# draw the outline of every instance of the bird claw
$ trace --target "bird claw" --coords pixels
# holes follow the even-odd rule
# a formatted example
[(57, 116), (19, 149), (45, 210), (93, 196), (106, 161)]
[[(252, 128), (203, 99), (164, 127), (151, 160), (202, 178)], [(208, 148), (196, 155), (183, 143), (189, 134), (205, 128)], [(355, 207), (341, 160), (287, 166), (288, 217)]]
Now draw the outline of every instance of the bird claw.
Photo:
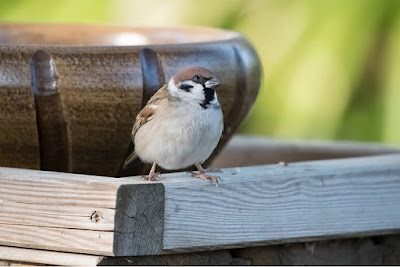
[(200, 173), (190, 172), (192, 176), (193, 177), (198, 178), (211, 180), (214, 184), (216, 184), (217, 187), (218, 185), (218, 179), (222, 179), (218, 176), (215, 176), (209, 175), (205, 173)]
[(159, 172), (155, 173), (157, 172), (152, 172), (154, 173), (149, 173), (151, 174), (147, 175), (142, 176), (142, 179), (149, 181), (158, 181), (162, 178), (159, 177), (161, 177), (161, 173)]

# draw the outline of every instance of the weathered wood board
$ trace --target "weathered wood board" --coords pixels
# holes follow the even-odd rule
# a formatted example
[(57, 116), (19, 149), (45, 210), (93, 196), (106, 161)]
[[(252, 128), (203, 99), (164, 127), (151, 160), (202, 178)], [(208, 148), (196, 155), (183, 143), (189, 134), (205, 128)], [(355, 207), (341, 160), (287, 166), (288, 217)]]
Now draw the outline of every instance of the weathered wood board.
[[(138, 178), (132, 179), (133, 184), (123, 184), (122, 179), (115, 179), (104, 177), (8, 168), (0, 168), (0, 245), (46, 249), (61, 251), (87, 253), (99, 255), (129, 255), (134, 254), (143, 255), (161, 253), (161, 246), (157, 244), (160, 251), (144, 251), (157, 241), (161, 245), (162, 241), (151, 237), (154, 227), (147, 222), (146, 214), (151, 211), (152, 205), (163, 208), (163, 204), (155, 201), (164, 201), (163, 187), (161, 183), (148, 184), (144, 187), (142, 183), (147, 183)], [(145, 246), (137, 246), (136, 241), (150, 237)], [(152, 219), (162, 226), (163, 217)], [(162, 237), (162, 227), (158, 233)], [(148, 201), (148, 196), (154, 196)], [(158, 213), (161, 217), (164, 213)]]
[(152, 255), (188, 251), (196, 251), (255, 246), (292, 241), (305, 241), (357, 236), (386, 234), (400, 232), (400, 154), (290, 163), (286, 166), (278, 164), (243, 168), (223, 169), (217, 173), (222, 179), (218, 187), (208, 181), (193, 178), (187, 173), (164, 174), (160, 182), (147, 182), (138, 177), (116, 179), (104, 177), (8, 168), (0, 168), (0, 245), (112, 256), (141, 255)]
[(229, 169), (225, 169), (221, 175), (223, 179), (219, 187), (206, 186), (200, 181), (189, 183), (181, 183), (179, 178), (170, 179), (170, 183), (164, 183), (165, 193), (164, 251), (174, 252), (260, 245), (296, 241), (304, 241), (326, 239), (337, 237), (359, 236), (400, 231), (400, 155), (391, 155), (305, 162), (283, 165), (270, 165)]
[(247, 136), (235, 135), (212, 163), (212, 166), (223, 168), (273, 164), (283, 161), (288, 162), (293, 162), (328, 159), (367, 156), (400, 153), (400, 147), (386, 146), (380, 143), (369, 143), (361, 142), (339, 141), (291, 140), (285, 140), (270, 138), (259, 136)]
[[(102, 256), (87, 255), (72, 253), (68, 253), (51, 251), (31, 249), (4, 246), (0, 246), (0, 259), (9, 261), (41, 264), (58, 265), (83, 266), (95, 266), (102, 260)], [(0, 265), (3, 265), (1, 261)]]

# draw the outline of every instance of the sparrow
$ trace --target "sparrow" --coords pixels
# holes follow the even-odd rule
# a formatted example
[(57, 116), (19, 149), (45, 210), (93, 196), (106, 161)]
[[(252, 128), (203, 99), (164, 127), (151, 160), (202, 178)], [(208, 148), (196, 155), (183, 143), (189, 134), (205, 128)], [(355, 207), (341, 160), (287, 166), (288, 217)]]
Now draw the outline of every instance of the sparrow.
[(138, 157), (142, 162), (153, 164), (149, 174), (142, 178), (153, 181), (159, 180), (160, 173), (155, 172), (157, 165), (167, 170), (179, 170), (194, 165), (198, 168), (198, 173), (191, 172), (193, 177), (209, 179), (218, 185), (218, 176), (208, 175), (201, 165), (207, 160), (217, 145), (222, 135), (223, 129), (223, 115), (215, 89), (222, 84), (210, 71), (202, 67), (192, 67), (182, 70), (172, 77), (168, 84), (163, 85), (150, 99), (137, 116), (132, 131), (132, 139), (135, 149), (133, 153), (125, 159), (124, 168)]

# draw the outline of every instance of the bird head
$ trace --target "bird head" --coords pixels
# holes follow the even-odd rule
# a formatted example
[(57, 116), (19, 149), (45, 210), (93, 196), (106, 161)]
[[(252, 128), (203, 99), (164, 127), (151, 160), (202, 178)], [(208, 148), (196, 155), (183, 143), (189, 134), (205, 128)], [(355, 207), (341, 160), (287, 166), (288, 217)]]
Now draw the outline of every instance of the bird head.
[(198, 104), (205, 109), (209, 106), (214, 104), (218, 104), (218, 102), (215, 90), (221, 83), (210, 71), (204, 68), (200, 67), (192, 67), (183, 70), (174, 75), (170, 81), (168, 85), (168, 89), (171, 95), (182, 100)]

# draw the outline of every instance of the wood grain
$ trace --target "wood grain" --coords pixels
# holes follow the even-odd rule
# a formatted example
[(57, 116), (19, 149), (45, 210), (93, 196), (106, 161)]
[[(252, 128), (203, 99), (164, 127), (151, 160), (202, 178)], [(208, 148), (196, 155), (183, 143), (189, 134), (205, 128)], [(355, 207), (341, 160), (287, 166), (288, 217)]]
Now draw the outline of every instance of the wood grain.
[(0, 225), (0, 245), (43, 249), (59, 251), (85, 253), (100, 255), (115, 255), (113, 252), (113, 240), (114, 234), (110, 231), (93, 231), (76, 229), (28, 226), (7, 224), (5, 225)]
[(165, 194), (164, 251), (173, 252), (251, 246), (263, 244), (310, 240), (327, 239), (340, 236), (344, 237), (369, 235), (400, 231), (400, 214), (398, 210), (400, 206), (400, 154), (391, 155), (294, 163), (285, 166), (277, 165), (248, 167), (233, 169), (224, 169), (222, 173), (215, 173), (222, 177), (219, 187), (199, 181), (192, 181), (184, 175), (168, 175), (164, 182)]
[(164, 203), (165, 195), (164, 186), (159, 183), (132, 185), (123, 185), (118, 189), (117, 210), (115, 221), (114, 253), (121, 256), (140, 255), (153, 255), (162, 253), (163, 245), (164, 221)]
[[(147, 182), (138, 177), (114, 179), (105, 177), (7, 168), (0, 168), (0, 245), (117, 256), (153, 255), (186, 251), (196, 251), (257, 246), (264, 244), (319, 240), (343, 237), (376, 235), (400, 232), (400, 213), (396, 211), (400, 205), (400, 154), (353, 158), (291, 163), (285, 166), (279, 164), (228, 169), (215, 173), (222, 178), (218, 187), (208, 181), (193, 178), (186, 173), (163, 174), (161, 182)], [(94, 212), (101, 215), (93, 217)]]
[(328, 159), (378, 155), (396, 153), (400, 153), (400, 147), (390, 146), (374, 143), (338, 141), (292, 140), (286, 140), (262, 137), (260, 136), (247, 136), (235, 135), (229, 142), (225, 148), (212, 163), (212, 167), (226, 168), (229, 167), (239, 167), (270, 164), (275, 164), (281, 162), (293, 162)]
[[(102, 255), (115, 255), (115, 232), (120, 230), (115, 228), (122, 223), (117, 211), (122, 209), (119, 204), (117, 209), (118, 191), (121, 185), (117, 180), (105, 177), (91, 176), (7, 168), (0, 168), (0, 244), (5, 245), (73, 252), (97, 254)], [(136, 200), (134, 204), (128, 204), (138, 196), (132, 193), (130, 198), (125, 199), (127, 205), (136, 205), (141, 204), (143, 209), (146, 210), (147, 204)], [(99, 214), (98, 221), (93, 217), (94, 213)], [(135, 185), (130, 186), (135, 193)], [(151, 218), (151, 209), (147, 213)], [(146, 227), (142, 227), (143, 232)], [(137, 217), (133, 216), (131, 220)]]
[(5, 260), (11, 261), (31, 263), (42, 264), (57, 265), (82, 266), (95, 266), (102, 260), (102, 256), (94, 256), (90, 255), (66, 253), (50, 251), (40, 250), (21, 248), (2, 246), (0, 246), (0, 259)]

